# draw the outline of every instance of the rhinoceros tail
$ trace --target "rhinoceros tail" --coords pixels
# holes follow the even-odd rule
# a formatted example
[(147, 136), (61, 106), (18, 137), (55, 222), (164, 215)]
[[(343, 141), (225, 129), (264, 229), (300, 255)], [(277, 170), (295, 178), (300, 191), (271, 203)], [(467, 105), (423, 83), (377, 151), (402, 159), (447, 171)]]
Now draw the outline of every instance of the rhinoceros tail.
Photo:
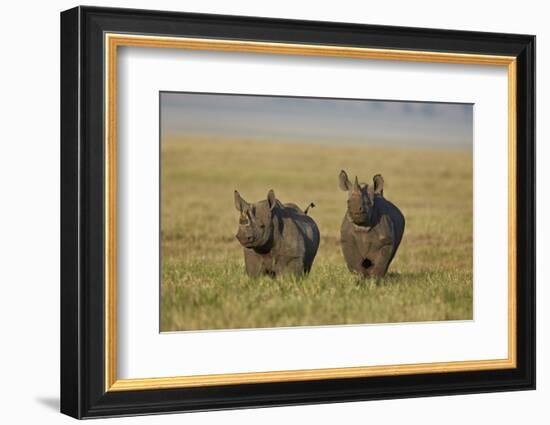
[(312, 201), (305, 210), (304, 213), (307, 215), (310, 208), (314, 208), (315, 206), (315, 205)]

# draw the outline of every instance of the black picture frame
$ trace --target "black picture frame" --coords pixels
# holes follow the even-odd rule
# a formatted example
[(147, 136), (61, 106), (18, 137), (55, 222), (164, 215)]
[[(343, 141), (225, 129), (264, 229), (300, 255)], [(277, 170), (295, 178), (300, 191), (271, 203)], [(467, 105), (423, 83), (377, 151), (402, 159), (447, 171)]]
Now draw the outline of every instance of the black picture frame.
[[(79, 418), (306, 404), (535, 389), (535, 36), (527, 35), (459, 31), (246, 17), (90, 7), (77, 7), (61, 13), (61, 413)], [(105, 173), (103, 136), (104, 132), (104, 36), (106, 32), (131, 33), (304, 44), (515, 56), (517, 64), (517, 367), (512, 369), (286, 382), (113, 392), (105, 391), (104, 288), (104, 203)]]

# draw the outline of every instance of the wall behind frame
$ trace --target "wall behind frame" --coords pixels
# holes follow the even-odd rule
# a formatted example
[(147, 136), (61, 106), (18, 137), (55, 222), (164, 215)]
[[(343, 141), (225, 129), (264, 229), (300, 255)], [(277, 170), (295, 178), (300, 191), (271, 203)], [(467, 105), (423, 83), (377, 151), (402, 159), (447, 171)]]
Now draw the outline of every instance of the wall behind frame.
[[(2, 422), (17, 423), (38, 420), (42, 423), (74, 423), (73, 419), (58, 414), (59, 367), (59, 11), (76, 6), (77, 2), (57, 0), (49, 2), (12, 2), (5, 6), (1, 34), (4, 41), (0, 85), (3, 121), (0, 130), (0, 178), (3, 200), (0, 212), (1, 256), (0, 279), (2, 291), (0, 314), (3, 348), (0, 357), (0, 371), (3, 381), (0, 391), (3, 399)], [(543, 423), (549, 416), (544, 404), (550, 397), (550, 366), (545, 359), (550, 358), (550, 314), (543, 304), (550, 298), (550, 291), (544, 283), (550, 281), (550, 266), (543, 260), (549, 257), (550, 223), (539, 219), (538, 224), (538, 266), (537, 308), (538, 338), (537, 391), (369, 402), (282, 408), (112, 419), (108, 423), (202, 424), (315, 423), (375, 423), (464, 424), (472, 421), (505, 424), (514, 424), (531, 419), (532, 423)], [(521, 2), (482, 2), (469, 0), (444, 4), (437, 1), (358, 2), (351, 0), (324, 3), (289, 0), (270, 2), (206, 0), (170, 1), (98, 1), (89, 3), (99, 6), (127, 7), (301, 19), (536, 34), (537, 38), (538, 87), (537, 116), (544, 117), (550, 115), (549, 99), (540, 95), (550, 93), (550, 82), (545, 76), (550, 75), (550, 35), (543, 3), (529, 0)], [(539, 166), (537, 170), (538, 188), (537, 217), (550, 216), (550, 200), (544, 198), (544, 187), (550, 183), (550, 167)], [(539, 118), (537, 140), (550, 139), (550, 124)], [(536, 151), (538, 159), (550, 157), (550, 144), (539, 143)]]

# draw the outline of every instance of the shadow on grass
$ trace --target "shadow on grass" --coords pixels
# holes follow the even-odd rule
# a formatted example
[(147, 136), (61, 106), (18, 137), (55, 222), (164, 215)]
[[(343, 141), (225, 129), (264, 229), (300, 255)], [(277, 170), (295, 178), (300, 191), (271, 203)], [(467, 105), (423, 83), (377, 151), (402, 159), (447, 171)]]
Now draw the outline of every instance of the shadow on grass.
[(367, 287), (374, 286), (378, 287), (395, 285), (400, 284), (406, 282), (417, 281), (428, 276), (433, 273), (424, 271), (412, 272), (405, 272), (405, 273), (393, 271), (388, 273), (383, 277), (373, 277), (369, 278), (359, 275), (355, 275), (355, 282), (357, 286), (362, 287)]

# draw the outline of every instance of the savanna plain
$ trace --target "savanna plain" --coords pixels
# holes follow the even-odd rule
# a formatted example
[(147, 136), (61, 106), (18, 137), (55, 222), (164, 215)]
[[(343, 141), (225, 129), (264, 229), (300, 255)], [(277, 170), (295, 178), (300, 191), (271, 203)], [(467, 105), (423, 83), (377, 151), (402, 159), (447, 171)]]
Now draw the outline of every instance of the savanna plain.
[[(163, 137), (161, 143), (161, 331), (279, 327), (453, 320), (473, 319), (472, 243), (473, 231), (472, 151), (443, 149), (421, 150), (339, 143), (322, 144), (221, 139)], [(293, 202), (304, 209), (312, 201), (317, 206), (308, 213), (318, 224), (321, 234), (320, 246), (310, 274), (303, 278), (250, 278), (245, 274), (242, 248), (235, 237), (239, 215), (234, 206), (233, 193), (236, 188), (249, 203), (264, 199), (272, 188), (281, 202)], [(340, 247), (340, 226), (346, 210), (346, 194), (338, 189), (338, 174), (341, 169), (369, 184), (374, 174), (381, 173), (385, 179), (384, 196), (400, 208), (407, 220), (402, 242), (386, 276), (380, 279), (365, 279), (348, 272)]]

